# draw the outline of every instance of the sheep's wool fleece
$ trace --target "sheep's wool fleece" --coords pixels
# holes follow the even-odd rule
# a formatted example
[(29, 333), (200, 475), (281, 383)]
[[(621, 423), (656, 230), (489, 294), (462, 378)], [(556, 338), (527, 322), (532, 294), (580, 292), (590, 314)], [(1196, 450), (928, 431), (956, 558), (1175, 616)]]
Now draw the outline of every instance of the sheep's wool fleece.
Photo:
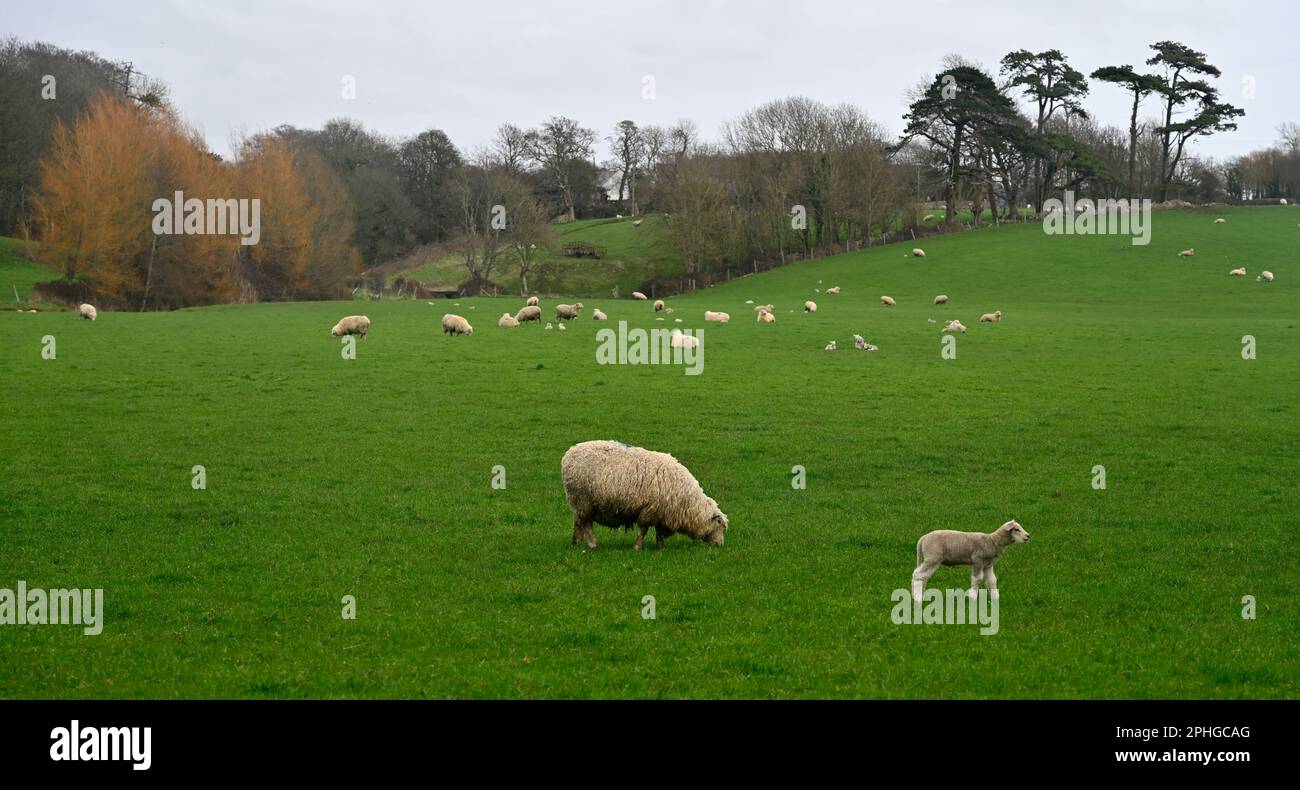
[(693, 475), (671, 455), (607, 440), (577, 443), (564, 454), (561, 465), (566, 498), (576, 517), (589, 517), (593, 522), (612, 527), (624, 527), (636, 524), (659, 527), (696, 537), (706, 534), (711, 527), (710, 520), (718, 505), (706, 495)]

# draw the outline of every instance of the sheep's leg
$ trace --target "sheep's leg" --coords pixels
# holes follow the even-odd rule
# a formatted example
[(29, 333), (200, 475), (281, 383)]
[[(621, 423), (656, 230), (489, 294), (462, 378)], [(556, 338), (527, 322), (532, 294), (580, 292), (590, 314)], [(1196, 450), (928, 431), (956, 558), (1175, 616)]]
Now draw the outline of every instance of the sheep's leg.
[(927, 559), (919, 566), (914, 571), (912, 578), (912, 587), (913, 599), (917, 601), (921, 600), (922, 595), (926, 581), (931, 577), (939, 565), (940, 561)]
[(986, 569), (985, 576), (986, 587), (989, 591), (990, 596), (995, 599), (999, 598), (999, 593), (997, 589), (996, 576), (991, 563)]
[(634, 549), (639, 550), (643, 549), (643, 543), (649, 528), (647, 525), (638, 525), (639, 533), (634, 544)]
[(978, 593), (980, 579), (984, 577), (985, 571), (985, 567), (977, 563), (973, 563), (971, 573), (971, 585), (967, 595), (972, 599), (976, 598)]
[(656, 527), (656, 548), (661, 549), (664, 547), (667, 536), (668, 538), (668, 533)]
[(577, 545), (579, 539), (584, 540), (589, 549), (593, 549), (597, 547), (597, 540), (590, 520), (575, 515), (572, 545)]

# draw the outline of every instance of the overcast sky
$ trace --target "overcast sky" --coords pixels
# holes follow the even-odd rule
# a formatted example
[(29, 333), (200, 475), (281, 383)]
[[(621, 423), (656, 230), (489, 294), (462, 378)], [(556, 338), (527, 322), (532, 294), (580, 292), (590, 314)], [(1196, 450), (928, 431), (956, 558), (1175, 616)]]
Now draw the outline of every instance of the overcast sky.
[[(443, 129), (463, 152), (487, 143), (502, 121), (531, 127), (554, 113), (575, 118), (605, 136), (620, 119), (662, 124), (692, 118), (707, 139), (716, 139), (721, 123), (765, 101), (791, 95), (858, 104), (893, 134), (901, 130), (907, 88), (938, 69), (943, 55), (956, 52), (993, 69), (1010, 50), (1060, 48), (1085, 75), (1101, 65), (1143, 64), (1151, 42), (1172, 38), (1202, 51), (1224, 72), (1217, 83), (1225, 99), (1247, 110), (1239, 130), (1198, 142), (1197, 153), (1224, 158), (1271, 144), (1282, 121), (1300, 121), (1300, 1), (1134, 0), (979, 2), (699, 2), (571, 3), (530, 0), (254, 2), (6, 0), (0, 33), (127, 60), (169, 85), (173, 102), (219, 154), (228, 155), (233, 135), (267, 130), (283, 123), (313, 128), (334, 117), (349, 116), (389, 136), (411, 135), (431, 127)], [(1095, 82), (1085, 105), (1101, 122), (1127, 128), (1128, 104), (1119, 87)], [(356, 99), (342, 98), (342, 80), (355, 77)], [(652, 78), (653, 99), (642, 96)]]

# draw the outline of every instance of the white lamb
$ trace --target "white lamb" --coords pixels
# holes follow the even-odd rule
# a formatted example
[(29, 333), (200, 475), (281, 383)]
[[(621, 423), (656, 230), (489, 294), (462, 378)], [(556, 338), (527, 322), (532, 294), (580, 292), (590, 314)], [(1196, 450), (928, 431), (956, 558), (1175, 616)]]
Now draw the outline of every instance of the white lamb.
[(883, 294), (880, 298), (882, 305), (887, 306), (896, 306), (896, 301), (891, 297)]
[(805, 312), (810, 313), (815, 313), (817, 310), (817, 306), (815, 302), (811, 301), (805, 301), (804, 308)]
[(1243, 267), (1233, 269), (1229, 272), (1229, 276), (1245, 276), (1247, 273), (1246, 269)]
[(912, 576), (912, 591), (915, 602), (921, 600), (925, 584), (939, 566), (971, 565), (972, 569), (969, 596), (975, 598), (980, 580), (984, 581), (992, 597), (998, 597), (994, 565), (1006, 548), (1014, 543), (1027, 543), (1031, 537), (1014, 519), (1005, 523), (992, 533), (966, 532), (943, 530), (929, 532), (919, 539), (916, 548), (916, 567)]
[(1257, 281), (1268, 282), (1273, 282), (1274, 276), (1272, 272), (1265, 270), (1257, 277)]

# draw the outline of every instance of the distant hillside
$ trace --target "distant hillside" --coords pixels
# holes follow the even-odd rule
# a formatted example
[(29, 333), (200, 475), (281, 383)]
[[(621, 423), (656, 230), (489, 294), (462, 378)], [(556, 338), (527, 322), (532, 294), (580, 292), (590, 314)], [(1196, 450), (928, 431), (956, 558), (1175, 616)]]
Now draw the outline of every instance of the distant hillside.
[(34, 285), (39, 282), (52, 280), (60, 276), (58, 272), (29, 259), (24, 253), (25, 241), (7, 237), (0, 237), (0, 309), (26, 308)]

